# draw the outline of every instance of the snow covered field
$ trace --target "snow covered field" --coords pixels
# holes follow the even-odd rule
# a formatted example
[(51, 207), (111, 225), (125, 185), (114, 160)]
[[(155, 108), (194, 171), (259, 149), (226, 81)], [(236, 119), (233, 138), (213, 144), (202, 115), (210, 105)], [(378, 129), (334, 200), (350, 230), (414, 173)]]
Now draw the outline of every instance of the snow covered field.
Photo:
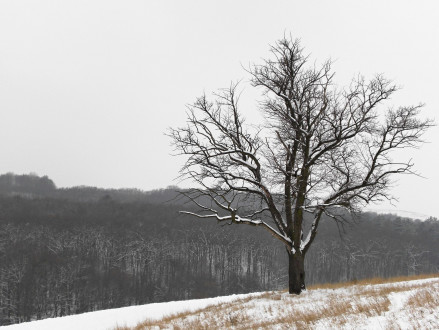
[(250, 296), (256, 296), (259, 294), (241, 294), (221, 297), (181, 301), (176, 301), (135, 306), (104, 310), (63, 317), (46, 319), (7, 326), (0, 327), (3, 330), (52, 330), (75, 330), (79, 329), (84, 330), (100, 330), (112, 329), (118, 326), (134, 326), (146, 319), (159, 319), (170, 314), (186, 311), (195, 311), (202, 308), (220, 303), (229, 302)]
[(202, 326), (214, 329), (258, 327), (267, 328), (301, 328), (324, 329), (333, 328), (362, 329), (439, 329), (439, 278), (426, 279), (371, 285), (355, 285), (338, 288), (327, 288), (310, 290), (296, 297), (282, 292), (268, 292), (203, 299), (152, 304), (100, 311), (59, 318), (49, 319), (9, 326), (1, 327), (2, 330), (36, 329), (40, 330), (61, 329), (101, 330), (128, 327), (132, 327), (148, 319), (144, 325), (163, 328), (170, 328), (174, 325), (187, 329)]

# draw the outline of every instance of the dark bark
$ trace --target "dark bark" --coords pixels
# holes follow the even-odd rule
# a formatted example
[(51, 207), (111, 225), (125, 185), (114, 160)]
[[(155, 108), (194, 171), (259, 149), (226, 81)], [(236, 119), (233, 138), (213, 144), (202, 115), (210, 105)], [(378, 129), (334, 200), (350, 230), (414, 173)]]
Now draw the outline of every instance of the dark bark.
[(300, 294), (305, 288), (305, 276), (304, 259), (304, 255), (297, 253), (293, 254), (289, 252), (289, 294)]

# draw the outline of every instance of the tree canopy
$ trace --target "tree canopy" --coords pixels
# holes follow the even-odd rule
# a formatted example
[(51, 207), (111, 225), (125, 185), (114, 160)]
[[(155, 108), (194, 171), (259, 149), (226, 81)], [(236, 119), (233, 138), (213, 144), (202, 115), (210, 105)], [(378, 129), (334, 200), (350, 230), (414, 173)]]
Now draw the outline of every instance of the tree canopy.
[[(340, 88), (335, 84), (331, 61), (324, 62), (320, 67), (310, 64), (298, 40), (284, 38), (271, 47), (271, 57), (260, 64), (253, 64), (249, 70), (252, 86), (261, 88), (263, 96), (260, 107), (266, 123), (256, 129), (244, 120), (239, 109), (239, 94), (236, 83), (227, 89), (215, 93), (213, 102), (204, 94), (188, 107), (188, 121), (185, 127), (171, 129), (170, 134), (179, 153), (188, 156), (181, 175), (192, 180), (199, 186), (184, 194), (200, 207), (200, 212), (191, 214), (199, 217), (263, 227), (284, 243), (290, 256), (290, 292), (299, 293), (304, 286), (303, 259), (316, 235), (319, 222), (323, 213), (339, 222), (344, 211), (357, 212), (367, 203), (390, 198), (389, 188), (393, 175), (413, 172), (413, 161), (393, 159), (394, 150), (417, 147), (422, 141), (422, 135), (434, 122), (419, 116), (423, 104), (390, 108), (387, 101), (399, 89), (381, 74), (368, 81), (359, 75), (347, 88)], [(312, 216), (312, 225), (304, 232), (304, 211)], [(200, 203), (200, 197), (208, 197), (210, 203)]]

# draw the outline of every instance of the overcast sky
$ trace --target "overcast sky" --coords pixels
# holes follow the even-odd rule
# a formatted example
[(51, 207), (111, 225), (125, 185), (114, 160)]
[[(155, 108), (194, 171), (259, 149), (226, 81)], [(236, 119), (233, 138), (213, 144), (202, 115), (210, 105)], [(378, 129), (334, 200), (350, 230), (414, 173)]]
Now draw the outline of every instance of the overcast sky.
[[(204, 91), (208, 93), (240, 79), (245, 87), (248, 76), (242, 68), (267, 56), (269, 46), (286, 33), (301, 39), (302, 44), (317, 62), (330, 58), (335, 59), (336, 81), (344, 84), (360, 72), (368, 78), (381, 72), (404, 88), (391, 100), (395, 106), (425, 103), (424, 116), (438, 120), (439, 38), (439, 6), (437, 1), (254, 1), (181, 1), (89, 1), (42, 1), (0, 0), (0, 173), (13, 172), (19, 174), (33, 172), (51, 177), (59, 187), (86, 185), (110, 188), (132, 187), (147, 190), (172, 185), (184, 159), (173, 157), (169, 139), (163, 134), (168, 126), (181, 126), (185, 120), (185, 107)], [(430, 142), (412, 154), (417, 169), (425, 178), (411, 176), (399, 179), (392, 192), (400, 199), (397, 208), (439, 217), (439, 129), (435, 127), (424, 137)], [(259, 96), (248, 86), (244, 90), (243, 104), (246, 118), (256, 120), (259, 116), (254, 99)]]

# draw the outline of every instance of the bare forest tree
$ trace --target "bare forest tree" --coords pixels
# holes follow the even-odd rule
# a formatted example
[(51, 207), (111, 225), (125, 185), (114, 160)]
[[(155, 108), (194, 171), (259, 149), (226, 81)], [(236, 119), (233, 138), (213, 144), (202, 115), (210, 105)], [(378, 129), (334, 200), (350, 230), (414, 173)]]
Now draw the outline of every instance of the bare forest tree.
[[(202, 218), (213, 218), (220, 222), (258, 226), (267, 230), (285, 245), (289, 256), (289, 293), (299, 294), (305, 287), (304, 258), (316, 236), (320, 220), (324, 214), (337, 221), (343, 221), (342, 212), (358, 212), (368, 202), (390, 198), (389, 185), (394, 174), (412, 173), (413, 165), (411, 160), (396, 161), (392, 157), (396, 149), (419, 147), (423, 133), (434, 123), (430, 120), (418, 118), (422, 105), (383, 109), (387, 100), (397, 91), (397, 87), (380, 75), (369, 81), (361, 77), (354, 79), (349, 87), (341, 90), (334, 85), (331, 61), (326, 61), (320, 68), (310, 64), (298, 41), (284, 38), (271, 47), (271, 58), (258, 65), (251, 66), (249, 70), (252, 86), (261, 88), (264, 100), (259, 104), (266, 123), (259, 128), (246, 124), (238, 108), (239, 95), (236, 83), (214, 94), (215, 101), (209, 101), (204, 94), (188, 107), (188, 122), (186, 127), (171, 129), (169, 133), (178, 153), (188, 157), (181, 171), (182, 177), (192, 179), (198, 187), (182, 193), (200, 208), (199, 212), (183, 212)], [(306, 212), (312, 219), (309, 226), (303, 221)]]

